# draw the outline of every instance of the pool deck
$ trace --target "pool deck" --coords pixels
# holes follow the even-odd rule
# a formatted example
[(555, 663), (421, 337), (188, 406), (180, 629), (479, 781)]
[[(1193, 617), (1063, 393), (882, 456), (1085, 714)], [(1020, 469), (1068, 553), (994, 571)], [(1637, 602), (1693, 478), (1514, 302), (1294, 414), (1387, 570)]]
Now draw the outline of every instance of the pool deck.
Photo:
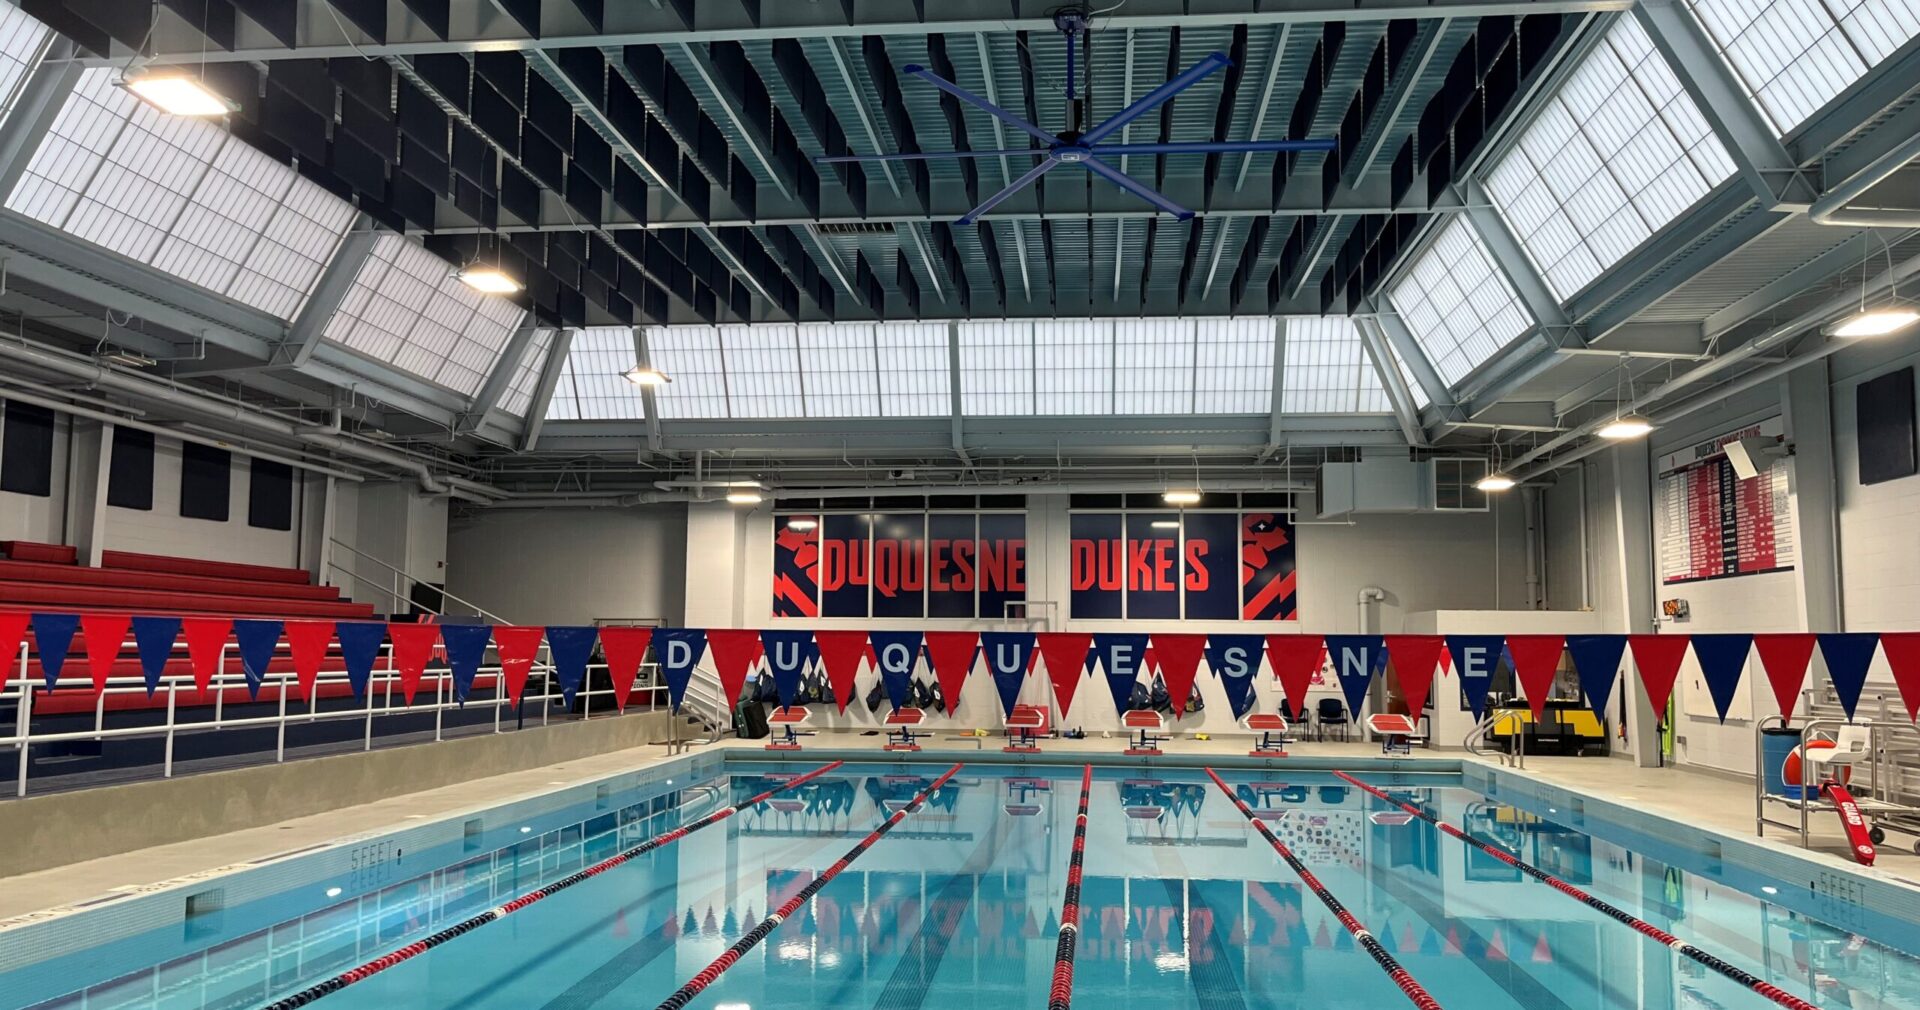
[[(663, 746), (644, 746), (392, 797), (261, 827), (141, 850), (0, 879), (0, 924), (26, 914), (86, 904), (117, 891), (148, 890), (172, 880), (216, 876), (224, 869), (348, 837), (357, 837), (465, 813), (673, 760)], [(1624, 760), (1595, 757), (1529, 757), (1520, 777), (1622, 803), (1713, 832), (1745, 839), (1753, 838), (1753, 800), (1750, 786), (1740, 781), (1679, 768), (1637, 768)], [(1289, 758), (1268, 763), (1247, 757), (1249, 738), (1237, 735), (1204, 741), (1180, 738), (1163, 743), (1164, 763), (1192, 764), (1214, 758), (1220, 767), (1340, 767), (1356, 771), (1433, 763), (1446, 772), (1482, 761), (1456, 749), (1419, 750), (1384, 761), (1377, 743), (1301, 742), (1289, 745)], [(1000, 739), (934, 734), (916, 756), (883, 752), (884, 737), (828, 732), (803, 739), (803, 750), (768, 753), (760, 741), (727, 740), (696, 751), (740, 750), (740, 758), (901, 760), (1006, 760)], [(1120, 755), (1126, 741), (1118, 737), (1042, 741), (1037, 763), (1070, 763), (1098, 756), (1101, 764), (1139, 764)], [(1881, 849), (1878, 865), (1866, 873), (1910, 887), (1920, 887), (1920, 863), (1907, 836), (1895, 835)], [(1811, 859), (1840, 870), (1859, 871), (1846, 858), (1844, 841), (1823, 813)], [(1762, 843), (1794, 854), (1801, 851), (1783, 830), (1772, 830)]]

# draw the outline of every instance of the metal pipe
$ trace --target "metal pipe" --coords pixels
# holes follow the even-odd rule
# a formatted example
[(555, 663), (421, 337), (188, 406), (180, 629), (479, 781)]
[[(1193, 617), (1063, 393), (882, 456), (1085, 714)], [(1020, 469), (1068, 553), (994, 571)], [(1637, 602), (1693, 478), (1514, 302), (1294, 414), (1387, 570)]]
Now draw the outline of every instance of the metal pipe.
[(1367, 631), (1368, 623), (1368, 607), (1371, 602), (1384, 600), (1386, 594), (1384, 590), (1377, 586), (1369, 585), (1360, 589), (1357, 596), (1358, 618), (1357, 632), (1364, 635)]
[(1526, 590), (1526, 609), (1533, 610), (1541, 609), (1537, 540), (1539, 528), (1537, 520), (1540, 497), (1539, 488), (1529, 485), (1521, 488), (1522, 505), (1524, 516), (1523, 539), (1524, 575)]
[(1809, 206), (1808, 217), (1815, 225), (1859, 227), (1920, 228), (1920, 210), (1849, 208), (1844, 206), (1892, 176), (1920, 156), (1920, 133), (1889, 150), (1860, 171), (1824, 193)]

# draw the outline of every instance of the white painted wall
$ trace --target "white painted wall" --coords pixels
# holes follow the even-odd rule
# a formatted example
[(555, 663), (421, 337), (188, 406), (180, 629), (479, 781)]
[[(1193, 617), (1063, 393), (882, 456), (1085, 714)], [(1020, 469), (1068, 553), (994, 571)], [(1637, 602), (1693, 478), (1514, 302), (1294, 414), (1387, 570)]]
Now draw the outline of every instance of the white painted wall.
[(679, 504), (628, 509), (485, 510), (460, 518), (447, 534), (449, 591), (509, 620), (530, 624), (590, 624), (596, 621), (659, 621), (672, 626), (683, 623), (687, 560), (687, 508)]
[(181, 442), (156, 436), (154, 452), (154, 485), (151, 511), (107, 506), (105, 549), (229, 562), (287, 567), (299, 567), (299, 531), (304, 518), (304, 496), (300, 491), (301, 471), (296, 470), (292, 530), (283, 531), (254, 528), (247, 523), (252, 458), (234, 452), (229, 491), (229, 519), (223, 523), (180, 516)]

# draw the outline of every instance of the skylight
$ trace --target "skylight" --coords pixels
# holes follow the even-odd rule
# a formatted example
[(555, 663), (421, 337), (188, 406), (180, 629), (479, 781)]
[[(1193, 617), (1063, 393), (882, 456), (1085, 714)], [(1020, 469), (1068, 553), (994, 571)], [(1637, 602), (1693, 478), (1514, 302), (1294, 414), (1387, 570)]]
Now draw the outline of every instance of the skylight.
[(513, 330), (525, 319), (525, 310), (504, 298), (480, 294), (453, 276), (453, 267), (411, 240), (392, 234), (381, 234), (322, 338), (462, 394), (473, 395), (497, 360)]
[(1452, 386), (1534, 325), (1510, 284), (1496, 268), (1490, 254), (1465, 214), (1455, 216), (1439, 231), (1432, 245), (1415, 259), (1406, 274), (1389, 292), (1390, 301), (1445, 381)]
[(520, 362), (516, 363), (512, 380), (502, 395), (499, 406), (504, 413), (516, 417), (524, 417), (530, 406), (555, 330), (542, 328), (534, 333)]
[(1287, 319), (1281, 410), (1287, 413), (1328, 413), (1383, 412), (1392, 408), (1355, 323), (1344, 316)]
[(635, 367), (637, 355), (632, 328), (623, 326), (585, 328), (574, 331), (546, 416), (555, 420), (638, 420), (646, 417), (641, 388), (625, 378), (623, 373)]
[(1784, 136), (1920, 32), (1920, 8), (1910, 0), (1686, 0), (1709, 35), (1777, 131)]

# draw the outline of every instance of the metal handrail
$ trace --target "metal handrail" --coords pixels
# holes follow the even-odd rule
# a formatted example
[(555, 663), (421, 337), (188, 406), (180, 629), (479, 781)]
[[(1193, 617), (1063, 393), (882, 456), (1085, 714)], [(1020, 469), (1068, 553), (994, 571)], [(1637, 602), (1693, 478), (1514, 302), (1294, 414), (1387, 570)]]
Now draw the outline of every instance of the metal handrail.
[[(1463, 748), (1476, 757), (1485, 758), (1488, 754), (1478, 746), (1484, 742), (1504, 715), (1496, 709), (1470, 730), (1463, 739)], [(1524, 770), (1525, 727), (1523, 723), (1520, 732), (1516, 733), (1513, 753), (1502, 751), (1493, 756), (1502, 765)]]
[[(397, 567), (336, 538), (330, 538), (331, 544), (379, 566), (395, 576), (416, 584), (423, 581)], [(501, 625), (511, 625), (512, 622), (446, 590), (435, 587), (435, 591), (445, 600), (451, 601), (474, 611), (475, 615)], [(403, 597), (395, 590), (384, 590), (402, 608), (417, 606), (439, 616), (444, 616), (444, 608), (438, 610), (423, 606)], [(363, 579), (355, 572), (349, 571), (349, 575), (357, 581), (373, 585), (369, 580)]]

